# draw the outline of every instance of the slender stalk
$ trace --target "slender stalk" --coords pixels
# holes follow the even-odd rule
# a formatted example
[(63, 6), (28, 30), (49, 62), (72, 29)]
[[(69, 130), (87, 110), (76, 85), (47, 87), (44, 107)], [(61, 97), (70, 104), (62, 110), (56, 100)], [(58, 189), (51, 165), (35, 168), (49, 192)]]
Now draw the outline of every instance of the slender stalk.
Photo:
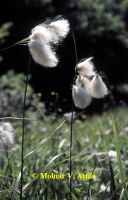
[(21, 178), (20, 193), (20, 200), (24, 199), (23, 198), (23, 177), (24, 179), (23, 175), (24, 159), (24, 141), (25, 125), (25, 107), (26, 103), (27, 89), (28, 82), (30, 70), (31, 64), (31, 56), (29, 56), (29, 60), (27, 72), (25, 86), (24, 96), (23, 109), (23, 113), (22, 128), (22, 135), (21, 150)]
[(0, 52), (2, 52), (11, 48), (19, 44), (24, 44), (24, 43), (29, 41), (29, 37), (27, 37), (13, 44), (12, 45), (2, 49), (0, 49)]
[(70, 146), (69, 159), (69, 166), (70, 176), (71, 176), (69, 184), (70, 184), (70, 199), (72, 199), (72, 175), (71, 177), (72, 173), (72, 142), (73, 128), (73, 99), (72, 101), (72, 105), (71, 118), (71, 127), (70, 132), (71, 130), (70, 135)]
[[(70, 194), (70, 200), (72, 199), (72, 152), (73, 144), (72, 146), (73, 134), (73, 116), (74, 106), (73, 99), (72, 99), (71, 114), (71, 120), (70, 135), (70, 140), (69, 155), (69, 170), (71, 177), (69, 180)], [(76, 65), (78, 61), (77, 55), (77, 51), (75, 37), (73, 32), (72, 30), (72, 35), (74, 46), (75, 53)], [(76, 70), (75, 73), (73, 83), (74, 84), (76, 76)]]

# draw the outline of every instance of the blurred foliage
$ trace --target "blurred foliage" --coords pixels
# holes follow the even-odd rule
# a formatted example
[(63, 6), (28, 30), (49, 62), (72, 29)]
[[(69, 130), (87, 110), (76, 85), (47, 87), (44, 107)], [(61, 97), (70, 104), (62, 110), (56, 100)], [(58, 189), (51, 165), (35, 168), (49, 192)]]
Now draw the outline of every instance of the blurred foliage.
[[(0, 117), (8, 117), (13, 116), (18, 117), (22, 117), (23, 107), (24, 90), (25, 84), (25, 76), (22, 74), (16, 74), (12, 71), (9, 71), (8, 73), (0, 77), (0, 108), (1, 106), (0, 113)], [(26, 107), (27, 111), (26, 116), (34, 118), (37, 120), (42, 116), (43, 116), (45, 110), (44, 108), (44, 104), (39, 101), (39, 97), (35, 94), (31, 86), (28, 83), (27, 92)], [(38, 113), (38, 110), (40, 110), (41, 110), (41, 113)], [(37, 110), (37, 103), (38, 104), (38, 108)]]
[[(52, 2), (52, 0), (24, 0), (20, 3), (24, 4), (29, 5), (46, 5)], [(17, 0), (12, 0), (13, 4), (17, 4), (20, 2)]]
[(12, 26), (13, 25), (12, 22), (7, 22), (3, 24), (0, 26), (0, 44), (4, 43), (5, 41), (5, 37), (9, 36), (9, 30)]
[(70, 15), (72, 20), (74, 21), (74, 25), (75, 25), (77, 29), (81, 29), (87, 34), (91, 36), (101, 36), (106, 33), (109, 34), (114, 34), (120, 39), (124, 42), (128, 42), (127, 39), (127, 18), (128, 4), (128, 0), (116, 1), (118, 0), (109, 0), (105, 1), (99, 0), (94, 1), (92, 0), (78, 0), (80, 1), (72, 0), (67, 0), (69, 1), (65, 4), (65, 9), (69, 12), (70, 10)]
[[(56, 14), (63, 14), (67, 16), (73, 24), (74, 28), (87, 34), (90, 36), (102, 36), (106, 33), (114, 34), (118, 37), (117, 38), (124, 42), (127, 42), (127, 33), (128, 5), (128, 0), (121, 0), (123, 1), (115, 0), (109, 0), (105, 1), (101, 0), (78, 0), (80, 1), (74, 0), (68, 0), (65, 2), (64, 0), (58, 1), (60, 0), (53, 1), (55, 0), (24, 0), (19, 2), (18, 0), (14, 0), (7, 4), (14, 7), (12, 7), (12, 9), (14, 8), (14, 12), (18, 11), (16, 10), (18, 9), (20, 13), (21, 12), (24, 5), (24, 9), (29, 13), (29, 10), (36, 11), (31, 13), (38, 15), (42, 16), (42, 12), (47, 18), (49, 14), (51, 14), (56, 17)], [(40, 12), (37, 14), (37, 10), (38, 11)], [(22, 9), (20, 11), (18, 8)]]
[[(93, 37), (98, 36), (102, 37), (104, 34), (108, 34), (110, 36), (115, 37), (115, 36), (125, 44), (127, 45), (128, 44), (127, 33), (128, 25), (127, 27), (128, 13), (128, 0), (121, 0), (123, 1), (115, 0), (109, 0), (105, 1), (101, 0), (78, 0), (80, 1), (74, 0), (68, 0), (65, 2), (64, 0), (58, 1), (60, 0), (53, 1), (55, 0), (24, 0), (19, 2), (18, 0), (11, 0), (13, 1), (7, 3), (6, 1), (4, 2), (1, 8), (6, 9), (7, 6), (9, 12), (11, 13), (12, 12), (22, 18), (23, 14), (23, 8), (25, 13), (29, 16), (44, 17), (56, 16), (57, 14), (61, 14), (69, 18), (72, 23), (73, 27), (81, 32), (85, 33), (85, 34)], [(3, 29), (6, 31), (9, 25), (8, 23), (3, 26)], [(2, 32), (6, 35), (8, 33), (6, 32)], [(24, 21), (23, 24), (24, 26)]]
[(128, 94), (128, 84), (120, 84), (122, 85), (117, 85), (116, 88), (116, 90), (122, 93)]
[(29, 3), (35, 4), (46, 5), (52, 3), (52, 0), (25, 0), (26, 4), (31, 4)]

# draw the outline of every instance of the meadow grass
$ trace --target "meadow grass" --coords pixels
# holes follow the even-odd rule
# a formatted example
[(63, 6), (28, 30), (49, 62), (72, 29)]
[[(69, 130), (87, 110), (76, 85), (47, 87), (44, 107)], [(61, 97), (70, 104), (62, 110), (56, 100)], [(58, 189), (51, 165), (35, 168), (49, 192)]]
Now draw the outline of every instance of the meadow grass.
[[(72, 185), (72, 199), (86, 199), (90, 200), (115, 199), (124, 199), (124, 189), (126, 189), (127, 176), (128, 172), (127, 167), (128, 163), (127, 158), (128, 151), (127, 147), (128, 139), (128, 124), (127, 107), (120, 107), (106, 112), (99, 115), (95, 114), (91, 116), (81, 115), (80, 119), (78, 118), (74, 121), (73, 128), (73, 139), (72, 162), (72, 170), (73, 174)], [(69, 150), (70, 126), (70, 122), (61, 117), (56, 117), (53, 115), (48, 115), (37, 121), (25, 120), (25, 125), (26, 129), (25, 133), (24, 150), (24, 170), (23, 199), (45, 199), (66, 200), (70, 199), (69, 192), (69, 178), (67, 174), (69, 171)], [(12, 152), (1, 152), (0, 184), (0, 199), (19, 199), (20, 193), (19, 189), (20, 187), (21, 147), (20, 149), (22, 130), (20, 124), (20, 120), (10, 120), (16, 129), (16, 143), (17, 143)], [(108, 158), (107, 153), (111, 150), (117, 150), (117, 142), (115, 143), (113, 131), (113, 121), (111, 115), (112, 112), (114, 120), (116, 124), (116, 131), (120, 148), (117, 152), (117, 159), (112, 160)], [(57, 173), (65, 175), (65, 179), (53, 180), (40, 178), (40, 173), (49, 173)], [(89, 172), (93, 172), (97, 178), (93, 180), (87, 180), (78, 178), (78, 173), (87, 173)], [(120, 170), (123, 170), (124, 177), (120, 177)], [(33, 173), (39, 174), (39, 176), (32, 177)], [(101, 189), (104, 184), (105, 190)], [(120, 167), (122, 162), (122, 168)], [(120, 166), (119, 163), (119, 158), (120, 160)]]

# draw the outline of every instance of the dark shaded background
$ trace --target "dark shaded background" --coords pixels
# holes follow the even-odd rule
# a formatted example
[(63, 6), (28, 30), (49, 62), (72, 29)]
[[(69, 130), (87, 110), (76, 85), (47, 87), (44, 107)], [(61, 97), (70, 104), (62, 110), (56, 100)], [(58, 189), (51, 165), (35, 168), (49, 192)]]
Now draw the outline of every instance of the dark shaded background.
[[(128, 23), (128, 0), (116, 1), (118, 0), (110, 0), (106, 2), (99, 0), (95, 1), (91, 0), (54, 0), (25, 0), (21, 1), (15, 0), (9, 1), (1, 1), (0, 6), (0, 23), (1, 25), (7, 22), (12, 22), (13, 26), (9, 29), (10, 35), (6, 39), (4, 43), (1, 43), (1, 48), (8, 46), (20, 40), (29, 35), (33, 27), (47, 19), (52, 19), (57, 15), (62, 15), (70, 21), (72, 30), (73, 30), (75, 35), (79, 60), (88, 57), (93, 56), (95, 65), (99, 72), (103, 72), (105, 80), (109, 87), (110, 93), (104, 100), (95, 100), (88, 109), (88, 112), (97, 111), (101, 111), (109, 108), (112, 106), (116, 106), (122, 104), (127, 104), (128, 100), (127, 99), (128, 95), (118, 91), (116, 88), (119, 84), (127, 83), (128, 79), (128, 39), (127, 35)], [(32, 76), (31, 83), (37, 93), (42, 93), (42, 99), (46, 104), (48, 112), (50, 111), (65, 112), (70, 111), (71, 95), (71, 89), (74, 73), (74, 69), (76, 62), (72, 35), (71, 32), (58, 49), (58, 53), (60, 60), (59, 65), (55, 68), (47, 68), (40, 66), (33, 61), (32, 62), (31, 72)], [(1, 66), (0, 74), (6, 73), (7, 70), (14, 69), (16, 73), (22, 72), (26, 73), (29, 55), (28, 46), (17, 46), (1, 53), (3, 60), (0, 64)], [(53, 91), (58, 93), (50, 93)]]

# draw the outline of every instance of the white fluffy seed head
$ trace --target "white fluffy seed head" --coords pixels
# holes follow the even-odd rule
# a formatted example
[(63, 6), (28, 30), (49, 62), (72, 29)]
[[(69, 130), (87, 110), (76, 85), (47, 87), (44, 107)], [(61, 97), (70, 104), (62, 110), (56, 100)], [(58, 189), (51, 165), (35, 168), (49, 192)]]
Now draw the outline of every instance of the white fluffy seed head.
[(75, 106), (82, 109), (87, 107), (91, 102), (91, 97), (89, 93), (87, 92), (82, 88), (76, 85), (73, 85), (72, 91), (72, 95)]
[(108, 94), (108, 90), (105, 84), (102, 79), (99, 75), (95, 75), (92, 80), (91, 82), (91, 86), (90, 89), (92, 97), (97, 98), (102, 98)]
[(68, 20), (62, 18), (62, 19), (57, 20), (50, 23), (49, 26), (49, 30), (51, 31), (54, 44), (55, 43), (57, 43), (67, 36), (67, 35), (69, 32), (70, 28)]
[(83, 88), (84, 89), (89, 93), (90, 93), (90, 83), (91, 81), (87, 78), (81, 75), (78, 75), (76, 81), (76, 85)]
[(51, 44), (56, 44), (64, 38), (65, 38), (69, 31), (69, 24), (68, 20), (66, 20), (62, 18), (63, 19), (60, 19), (50, 23), (49, 25), (44, 23), (41, 24), (37, 26), (32, 29), (32, 33), (29, 37), (29, 41), (28, 44), (30, 52), (33, 58), (38, 64), (49, 67), (55, 67), (58, 63), (58, 59), (56, 56), (55, 52), (52, 48)]
[(86, 76), (84, 75), (89, 76), (94, 76), (96, 74), (94, 69), (94, 65), (91, 60), (92, 60), (93, 57), (91, 57), (89, 58), (84, 60), (77, 64), (76, 69), (80, 75)]
[(30, 39), (29, 43), (28, 44), (30, 52), (35, 62), (36, 62), (41, 65), (49, 67), (54, 67), (58, 64), (58, 60), (55, 53), (52, 49), (50, 45), (46, 44), (44, 38), (42, 38), (40, 34), (37, 33), (33, 33), (33, 35)]
[(49, 44), (47, 43), (52, 42), (52, 35), (50, 31), (48, 29), (45, 24), (41, 24), (32, 29), (32, 35), (29, 37), (32, 39), (40, 38), (43, 39), (44, 43)]
[(14, 139), (15, 141), (15, 132), (12, 126), (9, 122), (4, 122), (6, 123), (0, 123), (0, 150), (10, 150), (13, 146), (15, 142)]

